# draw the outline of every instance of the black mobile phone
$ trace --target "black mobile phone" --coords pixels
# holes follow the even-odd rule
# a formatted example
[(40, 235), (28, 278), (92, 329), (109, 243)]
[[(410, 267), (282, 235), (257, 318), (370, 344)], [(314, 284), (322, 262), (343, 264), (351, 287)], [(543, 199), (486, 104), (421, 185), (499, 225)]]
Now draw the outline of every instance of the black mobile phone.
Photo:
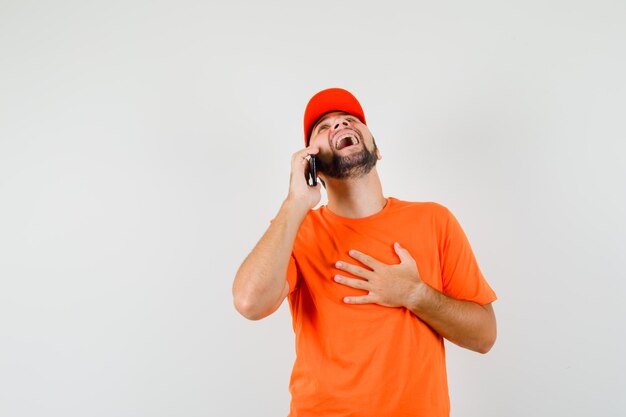
[(307, 183), (311, 186), (315, 186), (317, 185), (317, 181), (316, 162), (315, 155), (310, 155), (309, 162), (308, 178)]

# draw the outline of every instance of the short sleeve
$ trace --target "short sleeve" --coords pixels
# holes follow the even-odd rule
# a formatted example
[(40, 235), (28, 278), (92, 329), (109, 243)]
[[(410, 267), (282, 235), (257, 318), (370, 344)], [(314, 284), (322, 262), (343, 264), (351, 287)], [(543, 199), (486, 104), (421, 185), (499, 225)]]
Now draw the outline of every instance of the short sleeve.
[(294, 255), (292, 253), (289, 259), (287, 270), (287, 276), (286, 278), (289, 284), (289, 296), (295, 290), (296, 290), (299, 283), (300, 275), (299, 269), (298, 269)]
[(442, 240), (440, 241), (442, 282), (443, 293), (455, 299), (471, 301), (484, 305), (496, 300), (497, 296), (484, 277), (479, 267), (468, 239), (459, 222), (449, 209), (445, 208), (446, 215), (443, 220)]

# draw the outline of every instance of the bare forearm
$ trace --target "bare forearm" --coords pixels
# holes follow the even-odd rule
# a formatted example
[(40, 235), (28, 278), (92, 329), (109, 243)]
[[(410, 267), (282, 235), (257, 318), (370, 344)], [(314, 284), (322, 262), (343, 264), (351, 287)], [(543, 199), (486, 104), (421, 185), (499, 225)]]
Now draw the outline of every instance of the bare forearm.
[(482, 306), (474, 302), (454, 299), (447, 296), (424, 283), (420, 283), (416, 288), (407, 308), (442, 336), (460, 346), (481, 353), (487, 353), (495, 343), (496, 335), (496, 323), (494, 314), (491, 306)]
[(296, 234), (302, 221), (309, 209), (290, 199), (286, 199), (265, 233), (244, 261), (238, 270), (233, 285), (233, 296), (236, 309), (243, 315), (251, 319), (260, 319), (271, 313), (273, 309), (280, 300), (286, 285), (286, 275), (288, 264)]

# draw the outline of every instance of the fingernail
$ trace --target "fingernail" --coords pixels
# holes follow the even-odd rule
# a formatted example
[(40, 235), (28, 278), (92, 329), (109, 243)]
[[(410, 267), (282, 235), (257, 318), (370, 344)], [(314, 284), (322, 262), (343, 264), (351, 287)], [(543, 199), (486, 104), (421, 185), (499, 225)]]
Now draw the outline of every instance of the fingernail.
[(336, 264), (337, 267), (342, 267), (343, 265), (344, 264), (340, 261), (337, 261)]

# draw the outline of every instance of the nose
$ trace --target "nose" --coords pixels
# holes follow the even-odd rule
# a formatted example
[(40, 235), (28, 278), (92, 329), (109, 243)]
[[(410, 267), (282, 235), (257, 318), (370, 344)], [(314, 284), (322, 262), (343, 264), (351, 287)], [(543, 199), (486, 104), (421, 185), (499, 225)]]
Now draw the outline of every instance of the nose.
[(340, 128), (346, 127), (350, 124), (345, 120), (339, 120), (334, 124), (334, 128), (332, 129), (336, 130)]

